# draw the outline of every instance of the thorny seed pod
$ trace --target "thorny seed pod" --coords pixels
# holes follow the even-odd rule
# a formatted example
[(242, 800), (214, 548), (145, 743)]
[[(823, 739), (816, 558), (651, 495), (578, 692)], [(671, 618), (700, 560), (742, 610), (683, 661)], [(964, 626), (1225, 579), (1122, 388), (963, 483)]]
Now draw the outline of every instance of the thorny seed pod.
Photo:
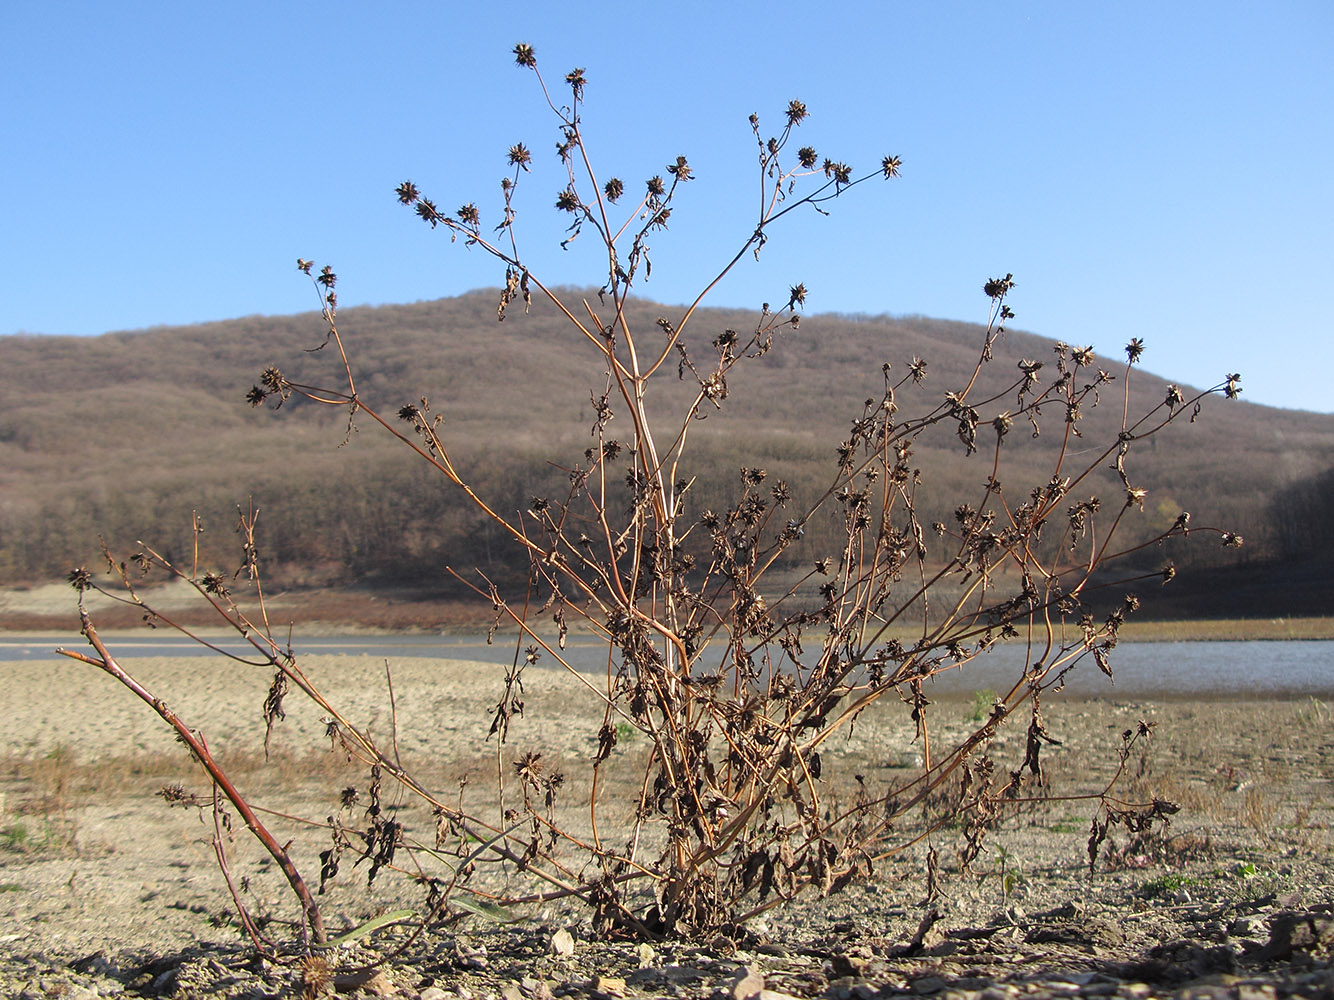
[(578, 101), (582, 99), (584, 90), (586, 83), (585, 70), (582, 68), (576, 68), (567, 73), (565, 80), (571, 88), (574, 99)]
[(1131, 339), (1125, 349), (1127, 357), (1129, 363), (1133, 364), (1139, 361), (1144, 351), (1144, 341), (1140, 338), (1136, 337)]
[(435, 228), (439, 222), (441, 218), (434, 203), (430, 199), (422, 198), (416, 204), (416, 211), (420, 218)]
[(678, 156), (673, 164), (668, 165), (666, 169), (680, 182), (686, 182), (693, 179), (692, 171), (687, 162), (686, 157), (682, 156)]
[(881, 169), (885, 179), (890, 179), (900, 176), (901, 159), (897, 156), (887, 156), (882, 159)]
[(798, 161), (803, 168), (808, 169), (814, 168), (818, 162), (818, 156), (817, 152), (814, 148), (807, 146), (798, 150)]
[(514, 47), (513, 52), (517, 65), (528, 68), (532, 68), (536, 67), (535, 51), (531, 45), (520, 43)]
[(508, 165), (521, 167), (525, 172), (530, 169), (531, 158), (531, 153), (522, 142), (510, 147), (508, 151)]
[[(401, 204), (408, 205), (416, 203), (420, 197), (419, 189), (411, 181), (405, 181), (395, 188), (395, 192)], [(298, 268), (309, 275), (312, 262), (298, 259)]]
[(1012, 273), (1007, 273), (1004, 278), (994, 278), (987, 281), (983, 286), (984, 294), (993, 299), (1001, 299), (1016, 286)]
[(624, 192), (624, 184), (619, 178), (612, 178), (604, 185), (604, 192), (608, 200), (615, 204)]

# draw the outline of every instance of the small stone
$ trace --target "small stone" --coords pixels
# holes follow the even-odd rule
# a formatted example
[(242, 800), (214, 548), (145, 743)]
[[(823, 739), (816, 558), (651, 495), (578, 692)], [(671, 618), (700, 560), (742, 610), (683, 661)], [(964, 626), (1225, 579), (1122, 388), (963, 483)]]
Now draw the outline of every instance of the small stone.
[(157, 995), (162, 995), (171, 991), (179, 971), (177, 968), (172, 968), (158, 974), (152, 981), (151, 986), (152, 992)]
[(1081, 989), (1081, 995), (1088, 997), (1103, 997), (1114, 996), (1120, 990), (1120, 984), (1112, 982), (1099, 982), (1095, 983), (1091, 983)]
[(945, 980), (939, 976), (929, 975), (912, 980), (911, 987), (913, 993), (919, 995), (926, 995), (938, 993), (948, 985)]
[(1243, 916), (1232, 921), (1227, 928), (1227, 933), (1233, 937), (1244, 938), (1252, 938), (1262, 933), (1264, 926), (1263, 921), (1253, 916)]
[(435, 986), (431, 986), (422, 990), (419, 995), (419, 1000), (448, 1000), (450, 995), (440, 988)]
[(554, 933), (551, 939), (551, 949), (553, 954), (562, 957), (574, 956), (575, 948), (574, 938), (567, 929), (562, 928)]
[(639, 943), (637, 950), (639, 969), (646, 969), (652, 967), (656, 958), (656, 954), (653, 948), (647, 942)]
[(99, 951), (70, 963), (70, 969), (80, 974), (112, 977), (119, 971), (116, 965), (109, 960), (105, 951)]
[(338, 975), (334, 977), (334, 988), (339, 993), (353, 993), (361, 991), (374, 996), (387, 996), (397, 991), (397, 988), (381, 970), (365, 970), (358, 972)]
[(765, 979), (759, 968), (755, 966), (748, 966), (737, 970), (732, 979), (729, 989), (729, 996), (735, 1000), (754, 1000), (764, 991)]
[(599, 993), (613, 997), (624, 997), (627, 990), (626, 980), (620, 977), (604, 976), (599, 975), (594, 981), (594, 989)]

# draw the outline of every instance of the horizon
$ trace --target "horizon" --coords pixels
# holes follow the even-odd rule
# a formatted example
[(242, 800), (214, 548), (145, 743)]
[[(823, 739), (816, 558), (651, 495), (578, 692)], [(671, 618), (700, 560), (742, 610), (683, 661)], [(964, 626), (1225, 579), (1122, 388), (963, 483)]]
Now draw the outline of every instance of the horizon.
[(504, 280), (493, 262), (429, 229), (393, 199), (393, 186), (411, 178), (444, 208), (475, 200), (487, 227), (498, 219), (505, 148), (521, 140), (535, 151), (534, 171), (519, 184), (519, 221), (530, 267), (552, 285), (600, 285), (591, 237), (559, 251), (564, 226), (551, 204), (560, 184), (553, 121), (531, 72), (513, 66), (512, 45), (528, 41), (554, 94), (569, 66), (587, 67), (584, 127), (602, 177), (616, 172), (631, 188), (684, 153), (699, 177), (683, 193), (668, 231), (655, 236), (653, 277), (634, 293), (667, 305), (692, 299), (753, 228), (754, 141), (746, 116), (758, 112), (763, 135), (777, 133), (787, 101), (799, 97), (812, 111), (796, 138), (865, 172), (887, 154), (903, 157), (901, 177), (860, 185), (829, 205), (831, 217), (796, 212), (776, 228), (758, 263), (748, 258), (703, 304), (753, 310), (805, 282), (809, 312), (986, 322), (985, 279), (1013, 271), (1014, 329), (1085, 345), (1114, 360), (1132, 335), (1146, 340), (1145, 370), (1191, 385), (1210, 386), (1239, 370), (1247, 402), (1334, 413), (1334, 390), (1320, 368), (1334, 203), (1323, 168), (1334, 152), (1334, 138), (1322, 124), (1334, 102), (1334, 73), (1324, 51), (1334, 32), (1334, 8), (1312, 2), (1259, 11), (1241, 4), (1126, 5), (1114, 11), (1025, 4), (1003, 19), (981, 3), (933, 9), (854, 2), (827, 23), (792, 4), (737, 4), (708, 15), (716, 30), (694, 31), (709, 6), (686, 2), (652, 30), (605, 1), (584, 5), (585, 18), (537, 5), (478, 11), (408, 2), (380, 12), (332, 2), (318, 19), (244, 2), (221, 21), (197, 10), (155, 3), (128, 13), (85, 2), (10, 9), (3, 17), (12, 52), (0, 78), (23, 97), (0, 112), (9, 139), (0, 209), (10, 238), (0, 250), (1, 334), (86, 336), (310, 311), (318, 302), (294, 262), (303, 255), (339, 272), (340, 306), (401, 305), (457, 296)]

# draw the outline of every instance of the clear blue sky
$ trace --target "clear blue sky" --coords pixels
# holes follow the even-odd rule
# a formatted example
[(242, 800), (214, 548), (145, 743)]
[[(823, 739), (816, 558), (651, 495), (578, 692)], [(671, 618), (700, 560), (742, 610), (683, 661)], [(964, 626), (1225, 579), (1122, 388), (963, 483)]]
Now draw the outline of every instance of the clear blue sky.
[(1145, 368), (1198, 387), (1240, 370), (1247, 400), (1334, 412), (1328, 311), (1334, 283), (1334, 3), (1056, 3), (700, 3), (98, 3), (6, 3), (0, 13), (0, 333), (86, 333), (311, 309), (315, 298), (293, 267), (298, 254), (335, 265), (342, 305), (419, 301), (501, 282), (488, 259), (429, 231), (393, 199), (393, 186), (410, 177), (445, 210), (473, 200), (494, 224), (506, 148), (524, 140), (541, 167), (525, 180), (518, 204), (531, 264), (548, 282), (600, 284), (590, 247), (557, 251), (555, 134), (532, 75), (513, 65), (511, 46), (529, 41), (552, 82), (577, 65), (588, 69), (585, 134), (604, 175), (618, 174), (632, 190), (684, 153), (700, 178), (684, 192), (668, 232), (655, 238), (653, 279), (640, 291), (667, 303), (686, 301), (755, 224), (755, 159), (747, 115), (776, 132), (788, 99), (801, 98), (811, 109), (800, 142), (863, 171), (891, 152), (904, 160), (901, 179), (865, 185), (833, 204), (831, 219), (805, 213), (715, 292), (715, 304), (757, 306), (800, 280), (810, 288), (808, 311), (914, 314), (983, 321), (986, 277), (1014, 272), (1016, 327), (1083, 344), (1117, 360), (1131, 335), (1146, 340)]

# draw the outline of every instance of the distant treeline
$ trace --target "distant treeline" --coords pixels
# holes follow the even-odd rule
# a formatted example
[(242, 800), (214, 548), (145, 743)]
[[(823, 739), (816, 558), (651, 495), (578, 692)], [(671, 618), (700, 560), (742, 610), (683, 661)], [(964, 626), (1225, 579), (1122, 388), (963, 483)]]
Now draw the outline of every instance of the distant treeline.
[[(243, 320), (87, 338), (0, 338), (0, 573), (9, 585), (47, 580), (97, 560), (101, 535), (122, 558), (139, 538), (186, 564), (193, 558), (192, 511), (202, 517), (201, 560), (214, 569), (238, 563), (237, 506), (259, 506), (261, 554), (275, 579), (289, 585), (377, 584), (457, 591), (444, 567), (513, 582), (528, 570), (518, 552), (423, 462), (381, 434), (348, 428), (346, 411), (291, 403), (276, 412), (246, 406), (245, 393), (270, 363), (294, 379), (338, 387), (339, 365), (330, 351), (314, 351), (324, 336), (317, 315)], [(606, 386), (595, 356), (542, 307), (496, 324), (493, 292), (437, 302), (345, 311), (341, 322), (365, 400), (388, 414), (424, 396), (445, 421), (441, 432), (473, 488), (516, 519), (538, 497), (561, 497), (592, 439), (593, 397)], [(904, 416), (927, 410), (968, 377), (980, 343), (981, 327), (924, 319), (815, 317), (739, 373), (721, 410), (690, 427), (687, 520), (737, 501), (743, 468), (765, 468), (768, 483), (787, 482), (792, 514), (774, 515), (778, 527), (830, 487), (837, 470), (836, 450), (867, 398), (880, 392), (883, 362), (900, 369), (916, 356), (928, 360), (928, 381), (899, 400)], [(1185, 508), (1195, 524), (1226, 527), (1247, 537), (1245, 549), (1223, 551), (1216, 540), (1136, 557), (1145, 568), (1172, 558), (1182, 570), (1306, 562), (1334, 545), (1334, 417), (1210, 400), (1198, 420), (1174, 426), (1130, 459), (1131, 476), (1149, 490), (1145, 513), (1121, 539), (1126, 545), (1162, 530)], [(948, 426), (921, 442), (911, 460), (922, 471), (919, 506), (945, 522), (959, 503), (980, 503), (991, 466), (987, 453), (968, 457)], [(1017, 428), (1003, 447), (1002, 486), (1017, 504), (1047, 476), (1060, 441), (1049, 429), (1037, 440)], [(843, 530), (835, 504), (783, 556), (795, 566), (837, 552)], [(1121, 416), (1121, 386), (1115, 382), (1070, 447), (1081, 451), (1114, 438)], [(705, 358), (719, 332), (755, 323), (741, 311), (707, 310), (695, 315), (690, 350)], [(1051, 342), (1011, 332), (988, 390), (1022, 358), (1048, 359)], [(1163, 398), (1167, 382), (1138, 371), (1132, 375), (1131, 412), (1146, 410)], [(674, 365), (660, 381), (663, 413), (692, 389)], [(1101, 494), (1112, 509), (1124, 499), (1110, 469), (1100, 482), (1080, 484), (1079, 494)], [(644, 301), (631, 314), (646, 329), (672, 309)], [(1121, 345), (1100, 345), (1099, 366), (1121, 375)]]

